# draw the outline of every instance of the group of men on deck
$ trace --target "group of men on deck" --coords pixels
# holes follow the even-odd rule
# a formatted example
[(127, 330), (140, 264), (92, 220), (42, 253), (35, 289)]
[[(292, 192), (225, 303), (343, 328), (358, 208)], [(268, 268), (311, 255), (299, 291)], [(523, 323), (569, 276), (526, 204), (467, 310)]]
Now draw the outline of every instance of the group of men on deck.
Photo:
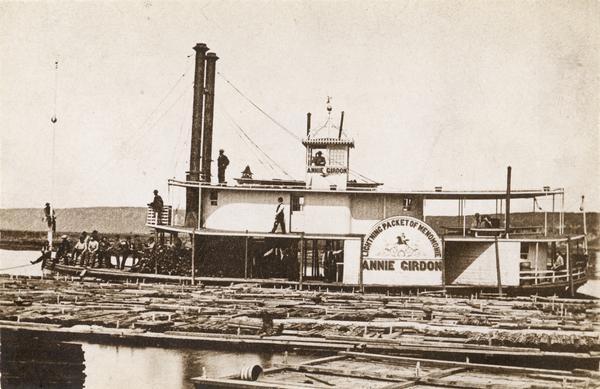
[(127, 260), (132, 257), (132, 266), (141, 259), (145, 248), (154, 246), (154, 238), (152, 237), (144, 244), (137, 234), (132, 238), (131, 236), (122, 239), (119, 235), (110, 240), (106, 237), (100, 237), (98, 231), (94, 230), (90, 235), (85, 230), (81, 233), (78, 239), (74, 244), (67, 235), (62, 235), (61, 239), (56, 251), (56, 256), (52, 259), (51, 252), (51, 248), (48, 241), (45, 241), (41, 250), (42, 256), (31, 262), (32, 264), (42, 262), (42, 267), (47, 266), (49, 259), (54, 264), (63, 262), (66, 265), (77, 265), (82, 266), (112, 268), (112, 258), (115, 257), (116, 268), (120, 269), (124, 269)]

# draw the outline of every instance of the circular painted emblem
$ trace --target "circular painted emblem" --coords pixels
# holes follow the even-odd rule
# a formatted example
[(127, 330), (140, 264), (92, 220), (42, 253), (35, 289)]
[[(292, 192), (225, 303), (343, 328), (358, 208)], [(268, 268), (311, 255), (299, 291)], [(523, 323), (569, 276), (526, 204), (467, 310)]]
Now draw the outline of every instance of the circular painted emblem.
[(442, 243), (440, 238), (430, 226), (418, 219), (406, 216), (394, 216), (383, 220), (374, 225), (370, 231), (366, 236), (362, 247), (363, 253), (363, 258), (368, 259), (442, 259)]

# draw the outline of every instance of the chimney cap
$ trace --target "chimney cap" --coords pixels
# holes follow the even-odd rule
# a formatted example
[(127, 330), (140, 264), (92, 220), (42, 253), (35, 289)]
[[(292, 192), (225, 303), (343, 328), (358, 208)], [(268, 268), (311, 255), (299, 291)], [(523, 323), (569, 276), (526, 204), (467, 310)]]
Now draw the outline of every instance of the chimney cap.
[(206, 54), (207, 59), (211, 59), (218, 60), (219, 58), (216, 53), (212, 52), (210, 52)]
[(192, 48), (197, 51), (201, 51), (205, 52), (209, 50), (209, 49), (205, 43), (198, 43)]

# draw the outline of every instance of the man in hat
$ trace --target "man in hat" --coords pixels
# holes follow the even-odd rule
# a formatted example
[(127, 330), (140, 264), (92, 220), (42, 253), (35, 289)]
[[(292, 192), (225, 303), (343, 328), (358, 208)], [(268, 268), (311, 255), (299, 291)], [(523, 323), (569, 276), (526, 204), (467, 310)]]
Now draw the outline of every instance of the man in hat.
[(282, 232), (284, 234), (286, 233), (285, 220), (284, 216), (285, 212), (285, 208), (283, 202), (283, 198), (279, 196), (278, 200), (278, 204), (276, 208), (275, 215), (275, 220), (271, 233), (275, 233), (277, 230), (278, 226), (281, 226)]
[(224, 150), (220, 148), (219, 152), (219, 156), (217, 161), (218, 171), (218, 182), (221, 183), (225, 183), (225, 171), (228, 165), (229, 165), (229, 161), (228, 157), (224, 154)]
[(153, 212), (154, 210), (154, 215), (156, 220), (156, 224), (160, 225), (161, 224), (162, 224), (161, 220), (161, 216), (162, 210), (164, 205), (162, 197), (158, 194), (158, 190), (155, 189), (153, 192), (154, 194), (154, 198), (152, 202), (147, 204), (152, 208)]
[(59, 262), (62, 259), (65, 265), (69, 265), (69, 260), (68, 255), (71, 251), (72, 250), (71, 243), (69, 240), (67, 235), (62, 235), (61, 237), (61, 241), (57, 250), (55, 261), (55, 262)]
[(324, 156), (323, 155), (322, 151), (317, 151), (315, 156), (313, 159), (313, 164), (316, 166), (324, 166), (326, 165), (326, 161)]

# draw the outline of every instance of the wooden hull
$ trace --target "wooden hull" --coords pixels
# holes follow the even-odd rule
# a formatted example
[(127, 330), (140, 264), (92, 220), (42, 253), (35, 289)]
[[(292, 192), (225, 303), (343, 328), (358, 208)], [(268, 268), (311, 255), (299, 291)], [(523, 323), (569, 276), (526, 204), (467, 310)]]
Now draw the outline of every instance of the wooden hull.
[[(275, 278), (262, 279), (256, 278), (214, 277), (197, 277), (170, 275), (147, 273), (139, 273), (112, 269), (90, 268), (57, 264), (52, 269), (55, 274), (76, 277), (83, 277), (111, 281), (162, 283), (200, 283), (214, 285), (229, 285), (233, 283), (251, 283), (265, 286), (286, 287), (308, 289), (322, 289), (346, 291), (360, 289), (360, 285), (347, 284), (335, 282), (309, 281), (301, 282)], [(475, 293), (497, 293), (497, 287), (493, 286), (469, 285), (423, 286), (417, 285), (400, 287), (385, 285), (363, 286), (364, 290), (385, 292), (390, 291), (419, 293), (423, 292), (446, 291), (452, 294), (461, 295), (467, 295)], [(530, 295), (534, 294), (547, 295), (566, 295), (569, 291), (569, 282), (558, 282), (533, 285), (524, 285), (516, 287), (504, 287), (502, 292), (512, 295)], [(575, 290), (587, 282), (587, 277), (579, 279), (574, 282)]]

